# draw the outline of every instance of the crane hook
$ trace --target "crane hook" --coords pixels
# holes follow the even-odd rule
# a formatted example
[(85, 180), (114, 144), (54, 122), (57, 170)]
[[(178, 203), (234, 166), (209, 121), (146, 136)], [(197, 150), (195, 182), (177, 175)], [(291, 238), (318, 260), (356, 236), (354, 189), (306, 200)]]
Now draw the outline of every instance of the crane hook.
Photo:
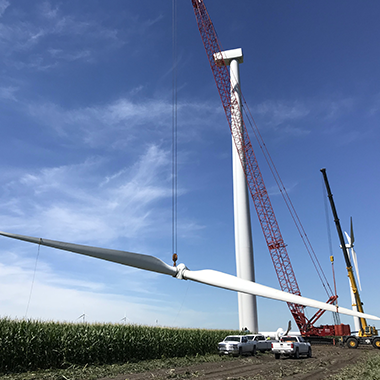
[(172, 257), (173, 261), (173, 267), (176, 267), (176, 262), (178, 258), (178, 256), (175, 252)]

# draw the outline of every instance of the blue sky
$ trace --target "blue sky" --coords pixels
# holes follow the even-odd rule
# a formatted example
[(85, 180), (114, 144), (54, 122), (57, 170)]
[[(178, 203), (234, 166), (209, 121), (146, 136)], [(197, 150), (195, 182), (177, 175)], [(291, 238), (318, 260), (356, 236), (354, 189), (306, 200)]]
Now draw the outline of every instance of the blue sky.
[[(171, 138), (172, 94), (172, 1), (52, 1), (0, 0), (0, 129), (0, 229), (9, 232), (150, 254), (171, 263)], [(243, 47), (244, 61), (240, 68), (243, 93), (331, 285), (332, 276), (321, 168), (326, 167), (342, 227), (349, 231), (349, 217), (353, 217), (365, 312), (380, 315), (379, 296), (374, 284), (379, 265), (378, 220), (380, 184), (379, 175), (380, 66), (379, 33), (380, 3), (372, 1), (244, 1), (208, 0), (206, 4), (224, 49)], [(211, 328), (238, 328), (237, 297), (235, 293), (56, 250), (2, 238), (0, 246), (0, 297), (2, 317), (75, 321), (83, 312), (89, 322), (128, 322), (138, 324)], [(235, 274), (230, 133), (194, 17), (190, 0), (178, 2), (178, 258), (192, 270), (209, 268)], [(326, 301), (326, 296), (257, 145), (252, 141), (303, 296)], [(255, 211), (251, 208), (257, 283), (279, 288)], [(258, 299), (260, 330), (284, 329), (291, 316), (286, 304), (270, 300)], [(351, 305), (345, 266), (329, 207), (328, 211), (340, 306)], [(333, 323), (331, 314), (327, 312), (320, 323)], [(352, 317), (342, 317), (343, 323), (352, 323)], [(310, 318), (316, 310), (307, 310)]]

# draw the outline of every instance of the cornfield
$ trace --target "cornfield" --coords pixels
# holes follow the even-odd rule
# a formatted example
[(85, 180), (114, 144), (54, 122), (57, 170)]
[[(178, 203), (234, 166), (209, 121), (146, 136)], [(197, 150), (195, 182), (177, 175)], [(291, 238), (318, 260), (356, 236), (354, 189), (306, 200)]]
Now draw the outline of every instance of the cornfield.
[(217, 343), (222, 340), (225, 336), (236, 332), (224, 330), (180, 329), (134, 325), (44, 322), (32, 320), (11, 320), (3, 317), (0, 321), (0, 372), (4, 373), (51, 368), (65, 368), (71, 365), (102, 364), (113, 364), (152, 359), (187, 356), (202, 355), (216, 352)]

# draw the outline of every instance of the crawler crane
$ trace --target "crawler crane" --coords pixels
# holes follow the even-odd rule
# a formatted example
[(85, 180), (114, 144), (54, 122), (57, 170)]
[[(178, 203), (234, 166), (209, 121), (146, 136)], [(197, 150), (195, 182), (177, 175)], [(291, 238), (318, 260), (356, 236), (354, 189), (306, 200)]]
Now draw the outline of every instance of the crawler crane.
[[(237, 118), (231, 111), (233, 109), (239, 109), (237, 90), (231, 91), (230, 80), (230, 74), (226, 64), (223, 64), (221, 45), (203, 0), (192, 0), (193, 9), (201, 36), (222, 103), (238, 154), (242, 162), (248, 186), (275, 269), (280, 284), (281, 290), (297, 295), (301, 294), (280, 229), (273, 210), (269, 197), (244, 121), (241, 117)], [(339, 335), (350, 335), (349, 325), (337, 324), (317, 327), (313, 326), (325, 311), (320, 309), (310, 320), (306, 317), (303, 306), (292, 303), (287, 303), (290, 311), (302, 335), (309, 337), (315, 337)], [(337, 295), (331, 295), (326, 303), (335, 304)], [(237, 119), (242, 121), (239, 127)]]
[[(340, 242), (341, 247), (347, 268), (348, 275), (353, 293), (355, 297), (355, 301), (358, 312), (363, 312), (363, 304), (360, 297), (359, 292), (350, 259), (347, 250), (337, 212), (328, 180), (325, 168), (321, 169), (324, 180), (334, 219)], [(373, 326), (369, 326), (365, 318), (360, 318), (360, 329), (357, 336), (348, 335), (343, 337), (343, 340), (349, 348), (356, 348), (360, 344), (372, 344), (374, 348), (380, 349), (380, 337), (378, 337), (378, 330)]]

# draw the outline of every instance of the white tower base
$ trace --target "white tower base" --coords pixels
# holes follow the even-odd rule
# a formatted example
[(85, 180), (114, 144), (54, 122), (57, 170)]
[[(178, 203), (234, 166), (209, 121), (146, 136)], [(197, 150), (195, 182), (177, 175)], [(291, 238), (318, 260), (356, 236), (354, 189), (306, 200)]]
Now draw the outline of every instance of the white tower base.
[[(254, 268), (253, 249), (248, 190), (244, 171), (242, 165), (245, 161), (245, 157), (240, 157), (233, 141), (232, 140), (233, 170), (234, 217), (235, 237), (235, 248), (237, 277), (250, 281), (255, 282)], [(238, 132), (242, 134), (240, 81), (239, 74), (239, 63), (243, 62), (242, 48), (221, 52), (225, 64), (230, 66), (231, 90), (238, 101), (238, 107), (235, 109), (231, 108), (231, 114), (235, 116), (241, 122), (235, 123), (234, 128), (238, 128)], [(248, 330), (257, 334), (258, 331), (258, 324), (256, 296), (240, 293), (238, 293), (239, 319), (239, 330)]]

